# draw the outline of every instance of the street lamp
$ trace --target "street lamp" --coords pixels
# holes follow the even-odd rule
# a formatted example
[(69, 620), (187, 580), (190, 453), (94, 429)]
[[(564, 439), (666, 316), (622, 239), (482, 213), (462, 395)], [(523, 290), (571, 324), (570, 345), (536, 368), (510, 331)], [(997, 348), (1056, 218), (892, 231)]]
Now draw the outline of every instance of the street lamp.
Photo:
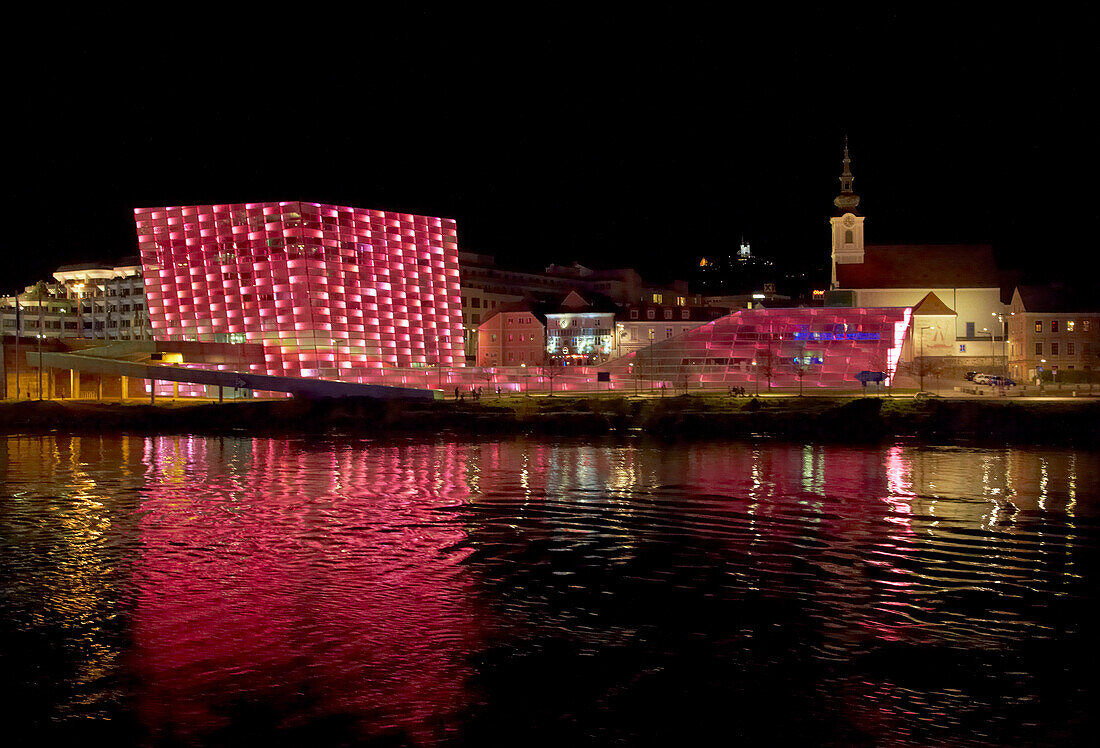
[[(19, 352), (21, 332), (21, 311), (18, 294), (18, 289), (14, 297), (15, 301), (15, 357), (16, 401), (20, 399), (20, 369)], [(5, 384), (5, 397), (6, 395), (6, 382)]]
[(521, 363), (521, 368), (523, 369), (524, 385), (524, 393), (525, 397), (528, 396), (529, 384), (529, 373), (527, 370), (527, 363)]
[(995, 369), (995, 359), (994, 336), (992, 332), (987, 328), (982, 328), (981, 332), (988, 335), (990, 340), (990, 346), (991, 370)]
[(996, 317), (1002, 322), (1002, 376), (1007, 377), (1007, 316), (1011, 316), (1016, 313), (1010, 313), (1006, 315), (1002, 313), (992, 312), (992, 316)]
[(38, 400), (41, 401), (42, 399), (42, 339), (44, 336), (41, 331), (36, 335), (37, 339), (38, 363)]
[(920, 351), (919, 378), (920, 383), (919, 388), (922, 393), (923, 391), (923, 381), (925, 365), (925, 360), (923, 350), (924, 333), (926, 330), (935, 329), (933, 326), (925, 326), (920, 328)]

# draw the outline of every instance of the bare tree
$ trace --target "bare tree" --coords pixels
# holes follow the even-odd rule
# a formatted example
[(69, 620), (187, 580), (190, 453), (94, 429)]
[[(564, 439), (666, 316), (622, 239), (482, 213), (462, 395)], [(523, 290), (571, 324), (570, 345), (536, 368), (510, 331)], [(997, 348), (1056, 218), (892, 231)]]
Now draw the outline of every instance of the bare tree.
[[(893, 372), (889, 370), (889, 365), (888, 356), (886, 350), (881, 348), (874, 348), (869, 357), (869, 365), (871, 371), (883, 372), (891, 382), (893, 379)], [(883, 385), (880, 382), (880, 387)]]
[(768, 390), (770, 391), (772, 379), (775, 369), (775, 358), (773, 350), (769, 348), (757, 352), (757, 361), (758, 377), (762, 375), (767, 379)]
[(480, 371), (480, 377), (486, 381), (486, 385), (490, 392), (491, 393), (493, 389), (492, 385), (495, 377), (495, 372), (490, 368), (485, 367)]
[(540, 376), (548, 380), (550, 384), (549, 393), (551, 397), (553, 394), (553, 380), (558, 376), (565, 372), (561, 362), (547, 356), (544, 361), (538, 368)]
[(922, 383), (925, 376), (932, 377), (936, 380), (936, 388), (939, 389), (940, 380), (943, 374), (944, 368), (942, 361), (938, 358), (932, 357), (918, 357), (917, 361), (915, 362), (918, 376)]

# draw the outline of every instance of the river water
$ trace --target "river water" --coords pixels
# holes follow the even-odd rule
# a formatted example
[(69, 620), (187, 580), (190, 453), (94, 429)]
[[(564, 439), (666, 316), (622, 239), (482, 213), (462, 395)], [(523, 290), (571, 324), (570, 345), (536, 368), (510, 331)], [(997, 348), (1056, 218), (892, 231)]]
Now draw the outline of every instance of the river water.
[(1068, 450), (938, 448), (904, 444), (868, 447), (757, 443), (664, 444), (645, 440), (374, 441), (357, 439), (36, 436), (0, 438), (0, 700), (6, 744), (35, 744), (102, 739), (122, 745), (650, 745), (729, 744), (942, 745), (1071, 744), (1095, 737), (1097, 626), (1100, 453)]

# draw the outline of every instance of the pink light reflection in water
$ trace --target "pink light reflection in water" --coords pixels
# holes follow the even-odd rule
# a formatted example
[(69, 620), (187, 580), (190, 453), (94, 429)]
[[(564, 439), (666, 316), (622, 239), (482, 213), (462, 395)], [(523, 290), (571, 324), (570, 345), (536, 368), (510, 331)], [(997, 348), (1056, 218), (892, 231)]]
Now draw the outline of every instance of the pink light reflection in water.
[(234, 704), (280, 704), (280, 728), (351, 716), (362, 734), (393, 730), (418, 742), (434, 742), (449, 711), (461, 709), (468, 698), (466, 662), (455, 654), (471, 651), (480, 637), (479, 618), (463, 568), (465, 531), (451, 524), (446, 510), (468, 499), (462, 445), (378, 447), (395, 452), (393, 460), (362, 460), (360, 450), (313, 451), (291, 441), (243, 441), (163, 437), (146, 440), (145, 454), (150, 490), (143, 503), (134, 632), (139, 671), (146, 684), (138, 710), (152, 734), (181, 729), (201, 734), (230, 726)]

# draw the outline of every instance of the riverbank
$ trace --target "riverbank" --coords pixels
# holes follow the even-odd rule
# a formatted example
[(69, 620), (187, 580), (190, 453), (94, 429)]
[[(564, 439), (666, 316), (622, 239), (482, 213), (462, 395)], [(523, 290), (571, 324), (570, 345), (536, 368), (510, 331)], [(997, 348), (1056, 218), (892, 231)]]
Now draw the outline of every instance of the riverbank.
[(664, 398), (561, 396), (533, 398), (508, 397), (477, 402), (382, 401), (365, 398), (318, 400), (293, 399), (194, 404), (190, 403), (143, 404), (58, 401), (0, 402), (0, 433), (230, 433), (256, 435), (339, 432), (369, 435), (435, 434), (539, 434), (556, 435), (643, 434), (672, 439), (773, 437), (806, 440), (867, 442), (893, 438), (990, 443), (1100, 443), (1100, 401), (1030, 401), (887, 398), (775, 397), (734, 399), (716, 395), (694, 395)]

